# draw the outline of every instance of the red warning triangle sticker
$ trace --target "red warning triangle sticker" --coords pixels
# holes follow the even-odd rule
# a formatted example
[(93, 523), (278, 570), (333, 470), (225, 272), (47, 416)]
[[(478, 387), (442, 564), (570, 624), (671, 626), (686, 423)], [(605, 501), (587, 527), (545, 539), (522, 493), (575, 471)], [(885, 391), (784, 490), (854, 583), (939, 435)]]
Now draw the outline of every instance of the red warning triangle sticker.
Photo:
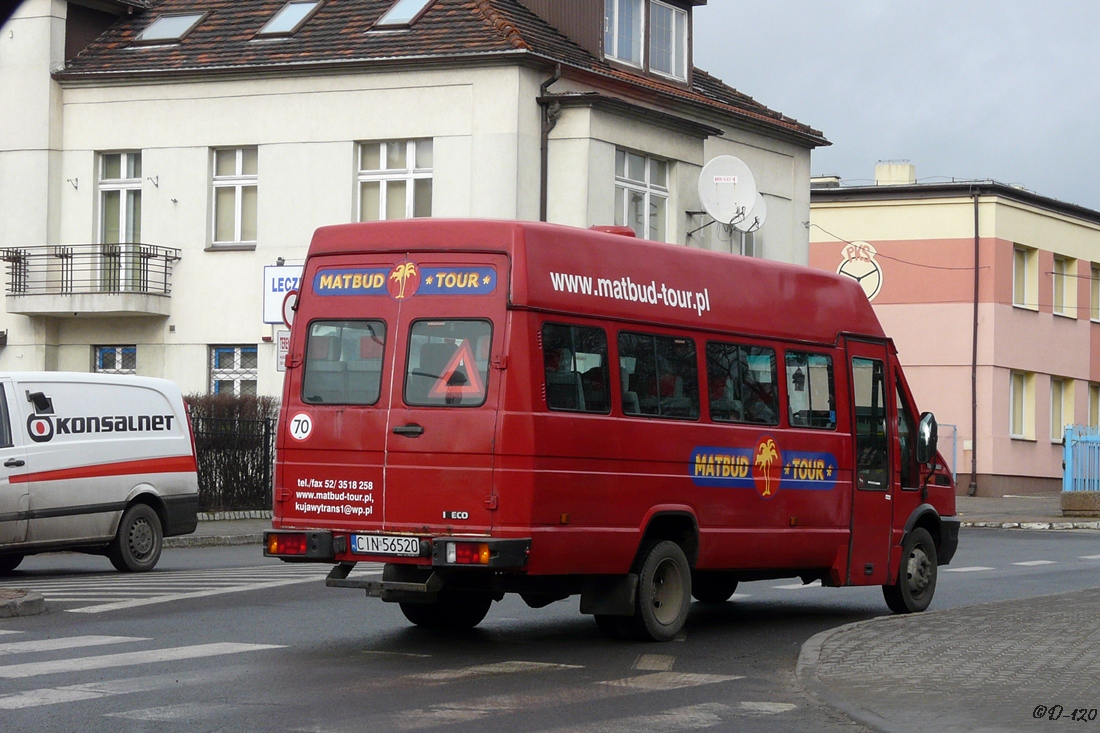
[(430, 391), (429, 396), (435, 398), (444, 398), (448, 396), (465, 395), (481, 395), (484, 391), (484, 385), (472, 353), (468, 339), (458, 348), (445, 367)]

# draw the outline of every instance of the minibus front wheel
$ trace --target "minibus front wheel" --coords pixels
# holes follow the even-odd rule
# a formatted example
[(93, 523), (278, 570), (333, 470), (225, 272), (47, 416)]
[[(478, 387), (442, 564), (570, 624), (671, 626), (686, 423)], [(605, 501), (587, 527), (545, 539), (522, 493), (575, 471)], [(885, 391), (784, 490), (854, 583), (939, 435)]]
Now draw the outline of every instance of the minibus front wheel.
[(146, 504), (138, 503), (132, 505), (124, 512), (115, 537), (107, 548), (107, 557), (115, 568), (122, 572), (143, 572), (151, 570), (157, 563), (161, 554), (163, 533), (160, 519), (156, 512)]
[(888, 606), (893, 612), (901, 614), (924, 611), (930, 604), (934, 594), (938, 574), (936, 545), (928, 531), (921, 526), (912, 530), (903, 544), (901, 560), (897, 581), (892, 585), (883, 585), (883, 595)]

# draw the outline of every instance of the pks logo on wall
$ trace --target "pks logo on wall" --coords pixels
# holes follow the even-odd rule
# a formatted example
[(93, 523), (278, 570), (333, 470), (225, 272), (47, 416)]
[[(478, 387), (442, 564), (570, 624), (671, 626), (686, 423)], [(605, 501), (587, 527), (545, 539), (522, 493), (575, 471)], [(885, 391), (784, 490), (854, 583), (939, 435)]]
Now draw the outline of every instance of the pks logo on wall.
[(95, 433), (152, 432), (171, 431), (174, 415), (83, 416), (69, 417), (41, 416), (36, 414), (29, 417), (27, 423), (28, 434), (31, 440), (38, 443), (49, 442), (56, 435), (77, 435)]
[(879, 263), (875, 260), (876, 250), (871, 244), (862, 241), (848, 243), (842, 250), (842, 261), (837, 269), (837, 273), (849, 277), (861, 285), (869, 300), (873, 301), (880, 291), (883, 283), (882, 271)]

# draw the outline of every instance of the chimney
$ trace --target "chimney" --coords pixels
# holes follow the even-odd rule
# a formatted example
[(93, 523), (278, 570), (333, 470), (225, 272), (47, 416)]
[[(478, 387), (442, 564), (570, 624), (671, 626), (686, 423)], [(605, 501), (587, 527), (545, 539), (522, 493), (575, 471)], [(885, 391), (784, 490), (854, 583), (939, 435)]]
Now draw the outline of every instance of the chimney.
[(875, 168), (875, 177), (876, 185), (904, 185), (916, 183), (915, 166), (907, 160), (892, 160), (890, 161), (878, 161)]

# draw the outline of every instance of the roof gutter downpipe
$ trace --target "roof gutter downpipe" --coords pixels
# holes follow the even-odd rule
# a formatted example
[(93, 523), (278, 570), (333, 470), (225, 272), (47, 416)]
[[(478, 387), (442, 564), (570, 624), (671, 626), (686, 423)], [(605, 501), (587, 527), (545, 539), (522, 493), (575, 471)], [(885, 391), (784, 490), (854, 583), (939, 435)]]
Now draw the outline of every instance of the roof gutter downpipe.
[(971, 476), (967, 494), (972, 497), (976, 495), (977, 487), (976, 449), (977, 445), (976, 435), (978, 406), (977, 381), (978, 342), (979, 326), (979, 284), (980, 262), (979, 209), (980, 190), (976, 189), (972, 192), (974, 221), (974, 277), (972, 351), (971, 380), (972, 402), (971, 429)]
[(548, 146), (550, 133), (556, 125), (561, 109), (560, 101), (547, 99), (548, 89), (561, 78), (561, 65), (556, 63), (553, 76), (540, 85), (540, 96), (537, 101), (542, 110), (540, 161), (540, 221), (544, 222), (548, 221)]

